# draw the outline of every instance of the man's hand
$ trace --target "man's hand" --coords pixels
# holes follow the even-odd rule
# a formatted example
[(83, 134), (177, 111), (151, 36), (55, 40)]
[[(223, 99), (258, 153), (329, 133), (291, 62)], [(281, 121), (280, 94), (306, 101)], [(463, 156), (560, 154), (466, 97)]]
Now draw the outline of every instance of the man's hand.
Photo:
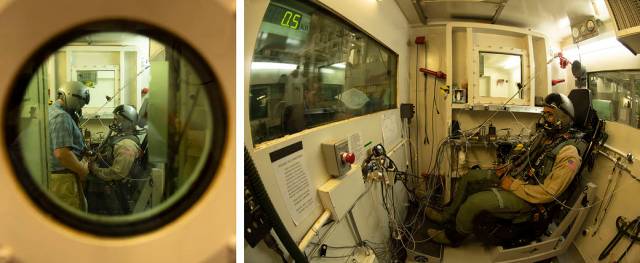
[(89, 173), (89, 161), (85, 159), (84, 158), (81, 162), (80, 160), (81, 168), (81, 173), (78, 174), (82, 180), (86, 179), (86, 177)]
[(65, 147), (61, 148), (54, 149), (54, 157), (57, 158), (62, 166), (74, 172), (78, 177), (82, 181), (84, 181), (86, 177), (89, 173), (88, 164), (87, 160), (80, 161), (70, 149)]
[(501, 183), (501, 187), (505, 190), (510, 190), (510, 187), (514, 180), (513, 178), (509, 176), (506, 176), (502, 178)]

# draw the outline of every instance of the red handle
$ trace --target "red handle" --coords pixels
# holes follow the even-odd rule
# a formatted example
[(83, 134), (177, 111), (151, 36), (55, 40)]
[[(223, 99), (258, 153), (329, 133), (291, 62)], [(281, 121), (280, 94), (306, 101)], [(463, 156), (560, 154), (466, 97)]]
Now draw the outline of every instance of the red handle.
[(341, 158), (343, 162), (351, 164), (355, 163), (355, 154), (351, 152), (345, 152), (341, 153)]
[(423, 74), (428, 74), (433, 76), (437, 78), (444, 79), (446, 79), (447, 76), (446, 73), (445, 73), (441, 71), (435, 71), (424, 68), (419, 68), (419, 71), (425, 73)]

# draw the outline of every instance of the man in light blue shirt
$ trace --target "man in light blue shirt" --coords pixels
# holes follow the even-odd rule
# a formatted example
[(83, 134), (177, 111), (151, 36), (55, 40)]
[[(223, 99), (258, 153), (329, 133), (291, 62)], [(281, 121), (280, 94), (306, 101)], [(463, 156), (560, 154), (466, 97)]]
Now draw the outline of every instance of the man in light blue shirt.
[(84, 210), (85, 205), (80, 182), (84, 180), (89, 172), (87, 160), (82, 160), (82, 151), (84, 148), (83, 136), (77, 124), (72, 115), (79, 111), (88, 103), (90, 98), (88, 90), (81, 82), (68, 82), (61, 86), (58, 91), (56, 100), (49, 108), (48, 115), (49, 127), (48, 131), (50, 140), (49, 145), (49, 163), (48, 167), (49, 175), (49, 191), (64, 203), (75, 208)]

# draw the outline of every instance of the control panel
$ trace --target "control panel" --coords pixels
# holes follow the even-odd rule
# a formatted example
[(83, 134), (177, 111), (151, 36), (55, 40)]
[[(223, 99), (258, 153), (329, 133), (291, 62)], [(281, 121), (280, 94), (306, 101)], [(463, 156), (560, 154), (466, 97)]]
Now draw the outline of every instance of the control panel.
[(321, 144), (323, 154), (327, 170), (332, 176), (336, 177), (340, 177), (346, 174), (350, 171), (352, 163), (355, 163), (355, 154), (349, 151), (349, 147), (347, 139), (340, 139), (330, 142)]

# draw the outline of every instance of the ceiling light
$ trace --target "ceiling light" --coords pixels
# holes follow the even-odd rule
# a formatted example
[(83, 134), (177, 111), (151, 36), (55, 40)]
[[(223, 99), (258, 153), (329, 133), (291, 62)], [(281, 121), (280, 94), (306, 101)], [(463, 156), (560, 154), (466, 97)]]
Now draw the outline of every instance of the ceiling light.
[(558, 26), (562, 28), (569, 27), (570, 27), (570, 21), (569, 17), (565, 17), (561, 19), (558, 22)]
[(582, 55), (596, 52), (608, 49), (617, 48), (621, 48), (626, 49), (615, 37), (611, 36), (612, 37), (603, 38), (599, 40), (591, 42), (587, 42), (586, 44), (580, 44), (578, 49), (574, 44), (574, 46), (563, 51), (563, 55), (568, 58), (572, 60), (579, 59), (578, 51)]
[(252, 62), (251, 67), (252, 70), (265, 70), (269, 69), (280, 70), (295, 70), (297, 66), (296, 64), (285, 63), (269, 62)]
[(592, 0), (592, 5), (597, 18), (599, 18), (601, 20), (606, 20), (610, 18), (607, 7), (606, 6), (605, 0)]
[(506, 61), (501, 64), (502, 67), (506, 69), (514, 68), (516, 66), (520, 65), (520, 57), (518, 56), (510, 56)]

